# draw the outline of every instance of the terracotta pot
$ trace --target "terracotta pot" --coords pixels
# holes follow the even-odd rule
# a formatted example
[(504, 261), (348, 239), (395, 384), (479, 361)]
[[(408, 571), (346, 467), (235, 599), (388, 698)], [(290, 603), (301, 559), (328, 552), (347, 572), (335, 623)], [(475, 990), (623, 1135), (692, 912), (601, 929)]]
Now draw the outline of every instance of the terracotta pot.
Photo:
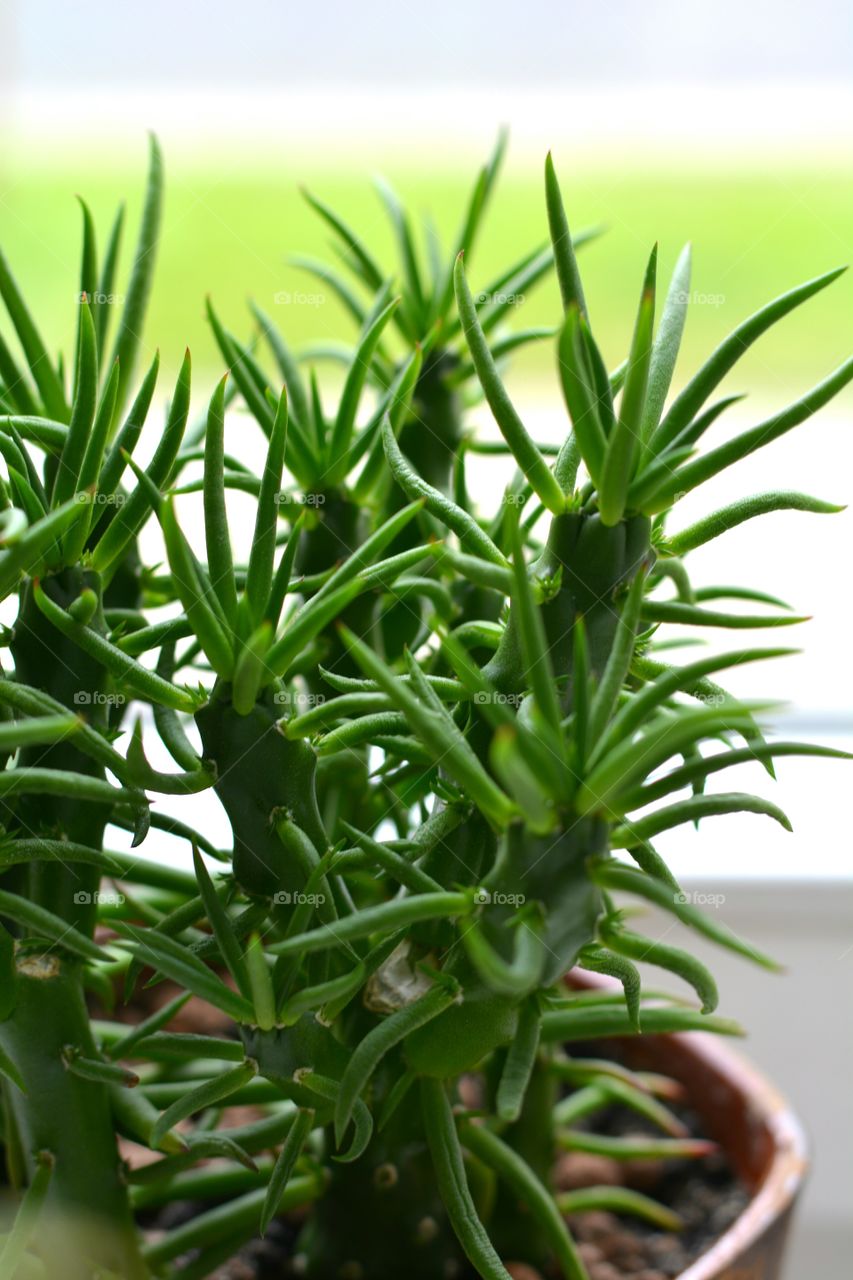
[[(686, 1087), (691, 1105), (701, 1115), (705, 1133), (721, 1145), (735, 1170), (753, 1194), (745, 1210), (724, 1235), (680, 1276), (678, 1280), (782, 1280), (782, 1259), (788, 1227), (807, 1169), (806, 1141), (799, 1121), (777, 1090), (753, 1067), (716, 1036), (699, 1033), (619, 1038), (618, 1044), (628, 1066), (660, 1072), (674, 1077)], [(596, 985), (584, 974), (578, 986)]]

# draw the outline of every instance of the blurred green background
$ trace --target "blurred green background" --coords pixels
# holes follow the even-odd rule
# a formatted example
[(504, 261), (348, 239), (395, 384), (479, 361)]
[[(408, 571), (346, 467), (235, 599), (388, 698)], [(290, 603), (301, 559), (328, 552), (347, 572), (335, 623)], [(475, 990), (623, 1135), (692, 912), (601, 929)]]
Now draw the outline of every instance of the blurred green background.
[[(684, 241), (694, 245), (694, 294), (679, 373), (682, 379), (735, 324), (778, 292), (846, 261), (853, 222), (853, 173), (839, 165), (818, 166), (792, 156), (782, 165), (703, 166), (690, 173), (654, 161), (648, 168), (614, 159), (605, 167), (556, 157), (574, 229), (602, 224), (602, 236), (583, 250), (582, 265), (593, 324), (607, 359), (615, 365), (625, 353), (646, 256), (656, 239), (660, 245), (661, 278), (665, 280)], [(222, 169), (185, 154), (171, 155), (166, 144), (167, 191), (164, 230), (146, 338), (159, 345), (166, 367), (174, 370), (187, 344), (203, 384), (218, 375), (220, 364), (204, 315), (204, 297), (210, 292), (220, 314), (238, 335), (251, 332), (245, 301), (250, 296), (272, 314), (294, 345), (351, 338), (354, 325), (326, 287), (286, 262), (293, 252), (329, 257), (324, 225), (299, 194), (303, 183), (342, 213), (383, 260), (392, 263), (391, 234), (367, 169), (366, 173), (309, 158), (284, 168), (252, 162)], [(81, 220), (74, 193), (84, 194), (95, 215), (103, 243), (118, 200), (127, 197), (124, 267), (135, 232), (146, 161), (143, 139), (138, 136), (129, 151), (76, 149), (73, 167), (17, 152), (5, 161), (0, 199), (1, 245), (51, 344), (68, 350), (73, 323)], [(810, 385), (841, 360), (848, 351), (853, 282), (846, 277), (777, 327), (738, 367), (737, 384), (762, 397)], [(530, 155), (515, 159), (512, 147), (468, 271), (474, 288), (547, 237), (540, 167)], [(394, 158), (384, 171), (416, 213), (429, 208), (447, 245), (453, 237), (475, 172), (435, 154), (407, 162)], [(555, 282), (549, 278), (510, 315), (510, 327), (554, 324), (560, 311)], [(514, 362), (512, 379), (529, 378), (547, 389), (554, 361), (550, 342), (530, 348)]]

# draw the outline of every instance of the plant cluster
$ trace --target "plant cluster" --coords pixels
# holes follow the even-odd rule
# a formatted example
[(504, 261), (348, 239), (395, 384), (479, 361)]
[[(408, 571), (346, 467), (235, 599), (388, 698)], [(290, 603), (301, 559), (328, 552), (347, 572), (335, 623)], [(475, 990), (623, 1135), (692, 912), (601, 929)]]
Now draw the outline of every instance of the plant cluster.
[[(555, 170), (545, 164), (549, 240), (474, 293), (466, 274), (504, 146), (481, 171), (450, 252), (381, 186), (399, 257), (389, 266), (325, 203), (307, 196), (330, 231), (338, 265), (303, 261), (342, 301), (358, 328), (354, 343), (297, 353), (259, 308), (247, 342), (208, 311), (227, 372), (199, 423), (190, 424), (190, 357), (187, 353), (147, 463), (137, 447), (158, 393), (158, 360), (136, 378), (160, 221), (163, 167), (156, 143), (125, 303), (113, 302), (122, 230), (119, 214), (102, 257), (86, 205), (73, 361), (54, 359), (2, 256), (0, 278), (9, 341), (0, 336), (0, 592), (8, 601), (0, 694), (0, 1066), (6, 1175), (18, 1207), (0, 1244), (2, 1277), (207, 1277), (280, 1214), (300, 1209), (296, 1255), (309, 1278), (371, 1280), (398, 1275), (506, 1279), (513, 1258), (576, 1280), (587, 1274), (565, 1222), (572, 1209), (595, 1204), (672, 1226), (671, 1215), (648, 1197), (607, 1187), (556, 1195), (549, 1182), (558, 1149), (599, 1150), (590, 1117), (618, 1100), (659, 1129), (645, 1148), (657, 1156), (699, 1154), (652, 1079), (573, 1050), (611, 1035), (737, 1027), (716, 1015), (715, 979), (691, 953), (634, 932), (628, 903), (653, 904), (690, 929), (766, 967), (774, 963), (689, 901), (653, 844), (661, 832), (737, 811), (787, 818), (764, 797), (705, 789), (707, 779), (745, 761), (838, 751), (764, 737), (760, 705), (737, 700), (715, 681), (726, 671), (792, 651), (782, 647), (725, 647), (673, 665), (664, 628), (772, 629), (801, 621), (784, 603), (748, 586), (694, 586), (687, 555), (745, 520), (776, 510), (835, 511), (831, 505), (788, 490), (746, 497), (677, 531), (669, 521), (680, 498), (809, 418), (853, 379), (851, 359), (789, 407), (716, 445), (713, 425), (736, 397), (713, 395), (750, 344), (837, 277), (836, 271), (788, 291), (744, 321), (670, 397), (691, 282), (687, 249), (658, 308), (655, 250), (645, 270), (628, 358), (611, 373), (595, 338)], [(534, 441), (504, 388), (501, 362), (523, 342), (553, 340), (569, 424), (557, 450)], [(513, 300), (555, 269), (563, 307), (553, 330), (506, 330)], [(473, 509), (465, 464), (489, 451), (512, 458), (516, 470), (494, 510)], [(232, 836), (224, 851), (187, 822), (186, 799), (210, 788), (223, 806)], [(246, 564), (234, 558), (232, 491), (252, 495), (256, 526)], [(640, 959), (686, 981), (698, 1003), (642, 989)], [(140, 1228), (152, 1210), (187, 1199), (210, 1207), (154, 1236)], [(233, 443), (250, 418), (266, 439), (266, 462), (256, 475)], [(477, 440), (466, 409), (482, 395), (502, 434), (499, 445)], [(203, 537), (187, 537), (181, 494), (202, 493)], [(156, 521), (165, 561), (144, 564), (138, 535)], [(572, 991), (563, 980), (575, 965), (619, 983)], [(204, 1029), (176, 1030), (188, 1000), (207, 1007)], [(119, 1136), (145, 1149), (146, 1159), (121, 1159)], [(114, 849), (116, 828), (133, 834), (130, 852)], [(186, 867), (148, 851), (185, 850)], [(610, 1154), (631, 1156), (636, 1147), (610, 1139)], [(240, 1104), (255, 1118), (233, 1124)]]

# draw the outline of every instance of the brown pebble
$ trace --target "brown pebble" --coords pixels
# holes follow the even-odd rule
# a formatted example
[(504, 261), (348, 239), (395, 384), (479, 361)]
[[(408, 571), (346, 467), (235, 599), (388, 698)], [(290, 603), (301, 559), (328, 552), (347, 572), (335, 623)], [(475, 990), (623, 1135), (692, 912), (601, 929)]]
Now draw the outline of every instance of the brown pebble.
[(607, 1262), (596, 1264), (591, 1272), (590, 1280), (624, 1280), (622, 1273)]
[(623, 1176), (619, 1162), (604, 1156), (581, 1152), (567, 1152), (558, 1159), (553, 1169), (553, 1178), (555, 1186), (562, 1191), (581, 1189), (597, 1185), (617, 1186), (622, 1184)]
[(613, 1215), (604, 1211), (590, 1210), (570, 1217), (570, 1222), (573, 1233), (578, 1239), (600, 1243), (605, 1242), (619, 1232), (620, 1228), (619, 1220)]
[(642, 1272), (648, 1259), (640, 1253), (636, 1252), (636, 1246), (631, 1250), (619, 1253), (617, 1260), (622, 1271), (627, 1273), (631, 1276), (633, 1280), (637, 1273)]
[(591, 1241), (580, 1241), (577, 1247), (579, 1254), (586, 1265), (590, 1267), (597, 1263), (602, 1261), (604, 1256), (599, 1246)]
[[(629, 1260), (638, 1258), (636, 1236), (628, 1229), (619, 1227), (609, 1238), (600, 1240), (600, 1247), (605, 1258), (625, 1270), (631, 1270)], [(643, 1266), (644, 1258), (639, 1255), (639, 1264)]]
[(667, 1234), (657, 1234), (649, 1238), (647, 1246), (654, 1261), (664, 1269), (671, 1260), (680, 1258), (683, 1251), (681, 1242), (677, 1237)]
[(542, 1280), (541, 1273), (537, 1270), (524, 1262), (509, 1262), (504, 1265), (508, 1273), (512, 1278), (512, 1280)]
[(621, 1161), (622, 1178), (624, 1185), (632, 1189), (644, 1191), (650, 1191), (659, 1185), (663, 1177), (665, 1169), (664, 1162), (656, 1159), (638, 1159)]

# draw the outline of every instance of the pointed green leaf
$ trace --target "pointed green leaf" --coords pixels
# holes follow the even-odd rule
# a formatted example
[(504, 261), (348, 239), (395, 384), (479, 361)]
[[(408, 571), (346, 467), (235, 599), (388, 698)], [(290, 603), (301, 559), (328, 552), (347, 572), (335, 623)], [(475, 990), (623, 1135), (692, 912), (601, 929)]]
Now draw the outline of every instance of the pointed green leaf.
[(151, 1135), (152, 1145), (156, 1148), (164, 1136), (180, 1121), (196, 1113), (224, 1100), (256, 1076), (258, 1071), (257, 1063), (252, 1060), (246, 1062), (195, 1088), (190, 1090), (164, 1110), (155, 1125)]
[(264, 617), (272, 583), (285, 446), (288, 428), (287, 389), (283, 387), (271, 433), (256, 512), (256, 519), (246, 579), (245, 594), (249, 615), (249, 625), (253, 631)]
[[(684, 924), (695, 929), (714, 942), (771, 970), (778, 970), (777, 963), (740, 938), (724, 925), (713, 920), (710, 915), (700, 910), (687, 901), (684, 893), (673, 893), (671, 887), (639, 870), (620, 865), (612, 860), (590, 868), (591, 878), (599, 885), (609, 891), (622, 891), (634, 894), (673, 914)], [(688, 1017), (680, 1028), (668, 1010), (645, 1009), (643, 1013), (644, 1034), (653, 1034), (659, 1031), (702, 1028), (701, 1021), (692, 1022)], [(710, 1019), (705, 1025), (708, 1030), (737, 1034), (737, 1030), (729, 1031), (719, 1024), (724, 1020)], [(701, 1019), (707, 1015), (693, 1015)], [(557, 1025), (558, 1014), (553, 1025)], [(605, 1036), (612, 1033), (604, 1031)]]
[(36, 386), (41, 396), (48, 415), (62, 422), (67, 421), (68, 413), (61, 379), (51, 360), (33, 319), (30, 314), (22, 295), (12, 275), (4, 255), (0, 252), (0, 293), (16, 332)]
[(470, 552), (506, 569), (507, 561), (498, 548), (476, 521), (443, 494), (421, 478), (401, 452), (388, 416), (382, 423), (382, 439), (389, 466), (399, 485), (412, 501), (423, 501), (430, 513), (440, 520), (458, 536), (461, 542)]
[(667, 472), (654, 487), (648, 483), (650, 471), (638, 479), (636, 494), (632, 494), (632, 503), (653, 514), (670, 506), (677, 497), (682, 497), (700, 484), (759, 449), (771, 443), (796, 426), (809, 419), (853, 380), (853, 356), (800, 399), (763, 422), (713, 450), (675, 469), (675, 459), (669, 454)]
[[(510, 1280), (509, 1273), (503, 1265), (479, 1217), (469, 1186), (455, 1122), (444, 1084), (441, 1080), (426, 1077), (419, 1080), (425, 1133), (432, 1158), (438, 1189), (454, 1230), (466, 1255), (482, 1280)], [(579, 1270), (572, 1280), (583, 1280), (583, 1273)]]
[(564, 1280), (587, 1280), (586, 1268), (569, 1233), (567, 1226), (550, 1191), (540, 1180), (530, 1166), (516, 1150), (485, 1126), (464, 1122), (461, 1129), (461, 1140), (471, 1153), (493, 1170), (506, 1185), (514, 1201), (520, 1202), (553, 1253)]
[(736, 650), (721, 654), (708, 655), (682, 667), (665, 668), (627, 701), (619, 710), (598, 749), (593, 753), (592, 762), (598, 761), (608, 750), (628, 741), (635, 731), (650, 720), (654, 711), (660, 707), (674, 694), (680, 691), (691, 693), (699, 681), (710, 674), (757, 661), (795, 654), (795, 650), (788, 648), (757, 648)]
[(677, 534), (668, 536), (665, 543), (666, 554), (681, 556), (717, 537), (745, 521), (767, 513), (782, 510), (795, 510), (816, 513), (838, 513), (846, 508), (842, 505), (836, 505), (793, 491), (775, 491), (738, 500), (695, 523)]
[(626, 957), (663, 968), (686, 981), (695, 990), (701, 1001), (703, 1014), (713, 1013), (719, 1003), (719, 995), (713, 976), (704, 964), (683, 950), (660, 941), (642, 936), (610, 923), (606, 919), (598, 925), (602, 938), (607, 945)]
[(788, 613), (780, 614), (735, 614), (709, 610), (675, 601), (645, 600), (642, 611), (642, 620), (646, 622), (664, 623), (732, 629), (754, 629), (779, 627), (795, 625), (809, 620), (808, 616), (801, 616)]
[[(564, 398), (572, 422), (574, 442), (595, 485), (599, 484), (602, 475), (606, 450), (606, 442), (597, 406), (597, 394), (587, 352), (582, 316), (576, 305), (570, 303), (558, 339), (557, 350), (559, 371)], [(569, 470), (570, 483), (574, 482), (573, 472), (567, 468), (565, 460), (558, 460), (557, 470)]]
[(88, 301), (84, 298), (80, 304), (80, 318), (74, 396), (70, 423), (56, 473), (52, 496), (53, 505), (59, 505), (70, 498), (77, 488), (80, 470), (94, 419), (97, 396), (98, 377), (95, 332)]
[(214, 605), (218, 601), (209, 582), (202, 579), (201, 570), (177, 521), (172, 498), (161, 503), (159, 514), (174, 586), (184, 608), (188, 619), (210, 663), (219, 674), (228, 680), (232, 677), (234, 665), (233, 636)]
[(506, 1123), (515, 1123), (521, 1115), (525, 1096), (536, 1063), (541, 1033), (541, 1015), (535, 997), (523, 1003), (521, 1007), (516, 1035), (508, 1049), (497, 1091), (496, 1108), (499, 1118)]
[(15, 894), (0, 890), (0, 915), (25, 927), (38, 937), (45, 938), (84, 960), (105, 962), (110, 960), (109, 955), (84, 934), (67, 921), (34, 902)]
[(308, 399), (296, 359), (268, 315), (250, 300), (249, 306), (271, 350), (281, 376), (286, 386), (291, 415), (303, 426), (307, 426), (312, 417)]
[(520, 468), (545, 506), (553, 513), (558, 513), (565, 508), (564, 497), (549, 466), (525, 428), (503, 385), (478, 318), (476, 308), (465, 275), (461, 254), (456, 263), (454, 275), (457, 302), (465, 336), (477, 374), (494, 417)]
[(422, 996), (385, 1017), (367, 1033), (351, 1054), (343, 1076), (335, 1108), (335, 1136), (339, 1146), (349, 1125), (356, 1102), (385, 1054), (416, 1030), (432, 1021), (459, 1000), (459, 987), (451, 981), (432, 987)]
[(142, 216), (131, 275), (113, 349), (113, 359), (119, 361), (120, 379), (116, 407), (116, 412), (120, 414), (123, 410), (132, 381), (141, 341), (147, 307), (153, 279), (163, 202), (163, 166), (162, 155), (156, 136), (150, 134), (150, 163)]
[(208, 414), (204, 454), (204, 483), (203, 492), (206, 547), (211, 584), (220, 602), (223, 612), (231, 625), (235, 624), (237, 612), (237, 598), (223, 480), (224, 460), (224, 403), (227, 374), (217, 385), (211, 400)]
[(25, 1268), (21, 1267), (28, 1247), (38, 1227), (49, 1189), (55, 1164), (55, 1157), (50, 1151), (35, 1152), (35, 1171), (26, 1190), (11, 1227), (0, 1250), (0, 1275), (13, 1280), (15, 1276), (23, 1274)]
[(0, 599), (5, 598), (15, 588), (22, 574), (32, 573), (41, 562), (43, 558), (56, 544), (58, 539), (73, 525), (86, 517), (90, 503), (90, 496), (78, 494), (63, 505), (48, 513), (31, 525), (27, 531), (10, 547), (0, 552)]
[(446, 711), (427, 706), (387, 667), (385, 663), (348, 629), (341, 626), (341, 634), (351, 654), (365, 673), (374, 680), (404, 714), (414, 730), (434, 756), (495, 825), (502, 826), (514, 815), (515, 807), (489, 776), (453, 719)]
[(101, 495), (105, 511), (107, 498), (113, 495), (120, 481), (127, 464), (125, 456), (133, 454), (147, 416), (153, 396), (159, 372), (159, 352), (155, 352), (155, 356), (122, 426), (118, 432), (103, 461), (98, 480), (98, 490)]
[(382, 333), (399, 304), (400, 300), (398, 296), (386, 304), (375, 317), (371, 314), (367, 319), (346, 378), (332, 432), (325, 481), (332, 486), (343, 479), (342, 466), (348, 454), (355, 425), (356, 414), (371, 361)]
[(119, 206), (110, 231), (93, 309), (99, 361), (103, 358), (110, 318), (116, 303), (113, 297), (124, 221), (125, 207), (123, 203)]
[[(159, 491), (168, 483), (186, 426), (190, 403), (191, 359), (188, 350), (184, 357), (164, 429), (152, 459), (144, 473), (153, 487)], [(127, 546), (137, 534), (148, 516), (151, 508), (150, 496), (145, 486), (140, 484), (118, 510), (92, 553), (92, 568), (110, 577)], [(145, 403), (141, 392), (137, 402), (141, 411)], [(136, 419), (131, 426), (131, 432), (136, 430)]]
[(355, 232), (325, 203), (303, 187), (301, 194), (333, 231), (349, 255), (347, 260), (352, 269), (372, 291), (378, 290), (383, 282), (383, 275), (380, 268)]
[(281, 942), (274, 942), (266, 949), (272, 955), (301, 955), (343, 946), (351, 957), (347, 944), (381, 933), (394, 933), (414, 923), (438, 919), (449, 919), (468, 914), (471, 908), (471, 895), (459, 892), (437, 892), (408, 895), (376, 906), (363, 908), (330, 924), (325, 924), (305, 933), (294, 935)]
[(145, 929), (119, 921), (113, 921), (113, 927), (122, 937), (129, 939), (128, 948), (137, 960), (153, 968), (237, 1021), (252, 1025), (254, 1018), (252, 1004), (244, 997), (233, 991), (186, 946), (165, 934), (153, 929)]
[(768, 304), (739, 325), (722, 343), (680, 393), (651, 439), (651, 451), (658, 455), (669, 445), (690, 422), (708, 397), (749, 347), (776, 322), (838, 278), (847, 268), (839, 268), (798, 286)]
[(652, 771), (685, 747), (726, 730), (744, 732), (752, 727), (753, 719), (750, 709), (742, 704), (679, 709), (677, 714), (656, 717), (636, 740), (632, 737), (618, 739), (611, 750), (603, 751), (598, 763), (594, 764), (578, 791), (576, 802), (579, 812), (619, 812), (623, 793), (644, 780)]
[(747, 746), (714, 753), (688, 762), (657, 780), (626, 794), (625, 805), (628, 810), (639, 809), (673, 792), (695, 784), (718, 772), (737, 765), (757, 761), (761, 762), (787, 756), (811, 756), (834, 759), (851, 759), (850, 753), (833, 748), (805, 743), (774, 740), (770, 742), (757, 743), (750, 741)]
[(142, 698), (191, 713), (197, 708), (198, 698), (187, 691), (174, 686), (132, 659), (93, 629), (75, 621), (68, 613), (46, 595), (39, 583), (34, 583), (34, 595), (39, 609), (64, 635), (73, 640), (87, 653), (103, 665), (119, 683), (139, 694)]
[(550, 236), (554, 250), (554, 256), (564, 311), (568, 312), (573, 307), (586, 315), (586, 304), (561, 193), (550, 151), (545, 161), (545, 184)]
[(286, 1189), (303, 1148), (315, 1124), (315, 1111), (310, 1109), (299, 1108), (288, 1131), (270, 1178), (261, 1214), (259, 1230), (261, 1237), (265, 1236), (269, 1223), (278, 1211), (282, 1196)]
[(652, 339), (654, 320), (657, 249), (655, 245), (648, 265), (631, 347), (618, 418), (608, 439), (598, 496), (599, 510), (603, 524), (612, 526), (620, 521), (624, 513), (637, 455), (642, 441), (641, 428), (652, 353)]
[(691, 247), (688, 243), (682, 251), (674, 269), (657, 333), (654, 340), (648, 379), (648, 389), (639, 432), (646, 443), (659, 424), (674, 372), (685, 323), (690, 293), (691, 267)]
[(762, 797), (736, 792), (693, 796), (656, 810), (647, 816), (631, 820), (630, 824), (615, 828), (611, 836), (612, 847), (623, 847), (626, 840), (630, 843), (649, 841), (662, 832), (687, 822), (697, 822), (705, 817), (739, 813), (752, 813), (771, 817), (787, 830), (792, 830), (789, 819), (780, 808)]
[(250, 993), (249, 979), (242, 946), (235, 933), (230, 918), (215, 889), (209, 873), (198, 849), (193, 847), (193, 864), (205, 913), (214, 935), (224, 962), (241, 993), (248, 998)]

